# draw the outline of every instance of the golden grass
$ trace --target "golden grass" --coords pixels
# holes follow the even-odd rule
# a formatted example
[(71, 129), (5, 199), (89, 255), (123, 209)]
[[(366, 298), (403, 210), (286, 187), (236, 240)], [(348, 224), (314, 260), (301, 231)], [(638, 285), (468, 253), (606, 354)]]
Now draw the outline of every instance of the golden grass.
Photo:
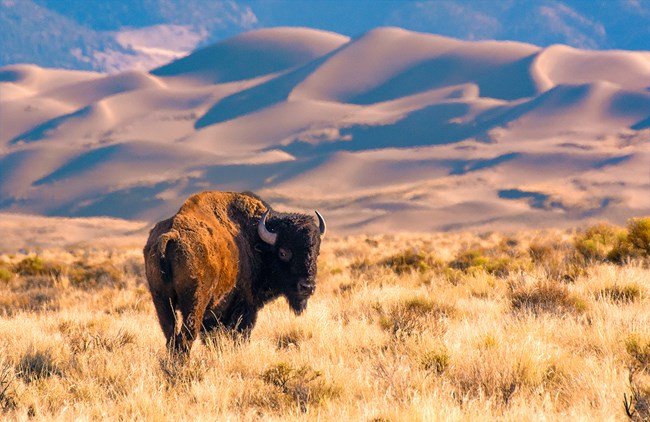
[(143, 276), (139, 249), (107, 249), (45, 250), (35, 254), (0, 255), (0, 411), (4, 419), (108, 420), (356, 420), (365, 421), (458, 420), (625, 420), (642, 420), (650, 415), (650, 268), (644, 259), (626, 260), (625, 265), (578, 258), (572, 232), (529, 232), (508, 236), (497, 233), (330, 237), (323, 242), (317, 291), (304, 315), (296, 318), (281, 299), (263, 309), (249, 342), (220, 333), (195, 344), (190, 360), (182, 367), (168, 357)]

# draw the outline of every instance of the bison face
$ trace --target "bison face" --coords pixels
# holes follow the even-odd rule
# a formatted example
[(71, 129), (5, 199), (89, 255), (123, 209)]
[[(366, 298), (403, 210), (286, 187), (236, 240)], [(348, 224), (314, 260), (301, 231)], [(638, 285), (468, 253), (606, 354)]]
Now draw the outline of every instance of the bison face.
[(298, 214), (290, 214), (271, 219), (266, 223), (267, 212), (260, 221), (260, 236), (267, 245), (268, 268), (270, 280), (280, 295), (285, 296), (292, 310), (297, 314), (301, 314), (306, 308), (308, 300), (314, 292), (316, 287), (317, 259), (319, 254), (321, 237), (325, 230), (324, 222), (318, 213), (320, 225), (318, 227), (310, 216)]

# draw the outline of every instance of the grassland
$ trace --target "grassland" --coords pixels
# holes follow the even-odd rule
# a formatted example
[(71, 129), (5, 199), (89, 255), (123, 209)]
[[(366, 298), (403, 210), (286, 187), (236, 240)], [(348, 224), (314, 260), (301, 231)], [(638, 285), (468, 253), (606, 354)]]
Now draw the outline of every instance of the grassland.
[(168, 358), (143, 275), (141, 252), (137, 249), (82, 247), (0, 255), (0, 415), (7, 420), (51, 419), (60, 420), (357, 420), (361, 421), (440, 420), (642, 420), (650, 415), (650, 271), (642, 226), (637, 232), (602, 225), (585, 232), (560, 231), (526, 232), (509, 235), (498, 233), (327, 237), (320, 255), (318, 289), (303, 317), (295, 317), (281, 299), (264, 308), (250, 341), (241, 342), (223, 333), (195, 344), (190, 361), (181, 367)]

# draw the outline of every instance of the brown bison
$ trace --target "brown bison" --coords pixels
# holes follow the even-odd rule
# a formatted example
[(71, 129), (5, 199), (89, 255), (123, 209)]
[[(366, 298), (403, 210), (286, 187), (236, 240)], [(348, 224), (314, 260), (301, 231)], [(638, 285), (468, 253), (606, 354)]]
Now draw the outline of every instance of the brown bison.
[(249, 193), (203, 192), (190, 197), (173, 217), (157, 223), (151, 231), (144, 252), (146, 275), (160, 324), (166, 338), (169, 350), (184, 355), (188, 354), (194, 341), (201, 332), (205, 333), (220, 327), (248, 336), (256, 321), (258, 311), (268, 302), (283, 295), (295, 313), (300, 315), (305, 309), (309, 298), (314, 292), (320, 243), (326, 227), (322, 216), (316, 211), (319, 224), (310, 216), (301, 214), (276, 213), (257, 197)]

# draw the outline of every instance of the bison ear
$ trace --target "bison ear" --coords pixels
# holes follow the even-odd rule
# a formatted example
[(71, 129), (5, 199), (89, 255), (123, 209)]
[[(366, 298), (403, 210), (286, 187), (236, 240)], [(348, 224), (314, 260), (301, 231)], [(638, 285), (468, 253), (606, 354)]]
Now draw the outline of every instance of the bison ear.
[(272, 246), (276, 245), (277, 239), (277, 233), (273, 233), (269, 231), (266, 227), (265, 223), (270, 211), (271, 210), (267, 210), (260, 219), (258, 226), (258, 233), (261, 239), (266, 243)]
[(320, 213), (316, 210), (315, 211), (319, 221), (319, 228), (321, 237), (325, 235), (326, 229), (326, 224), (324, 219)]

